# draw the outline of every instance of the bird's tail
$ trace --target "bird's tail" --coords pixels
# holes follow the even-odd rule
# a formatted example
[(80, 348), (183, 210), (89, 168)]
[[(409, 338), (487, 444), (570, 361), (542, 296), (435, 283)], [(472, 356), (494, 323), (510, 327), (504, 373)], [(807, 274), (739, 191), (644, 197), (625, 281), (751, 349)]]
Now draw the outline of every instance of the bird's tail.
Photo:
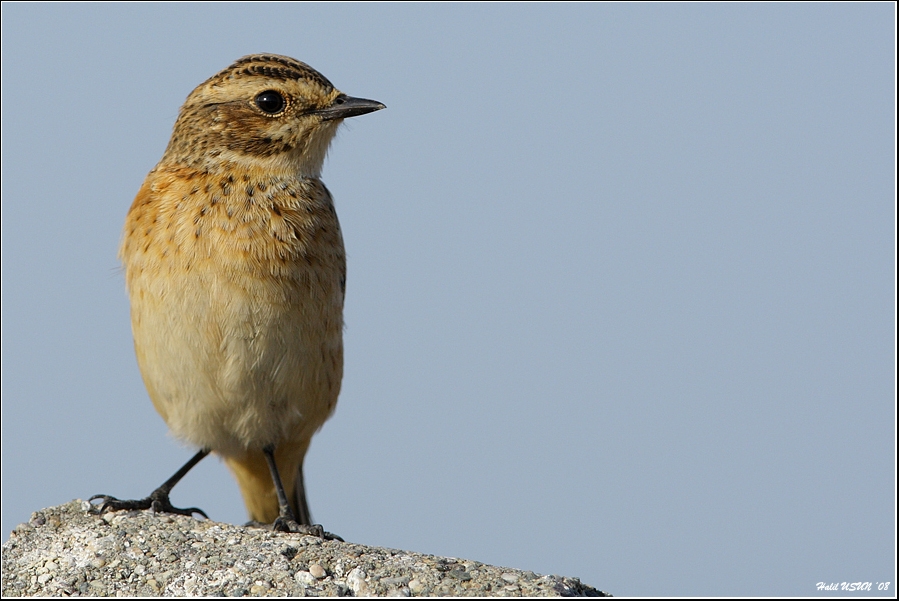
[[(279, 516), (279, 507), (275, 488), (268, 464), (262, 451), (249, 451), (243, 455), (226, 457), (225, 461), (237, 480), (251, 521), (270, 524)], [(306, 499), (302, 467), (303, 460), (309, 442), (301, 446), (286, 444), (279, 445), (275, 450), (275, 461), (292, 510), (298, 523), (312, 525), (311, 517)]]

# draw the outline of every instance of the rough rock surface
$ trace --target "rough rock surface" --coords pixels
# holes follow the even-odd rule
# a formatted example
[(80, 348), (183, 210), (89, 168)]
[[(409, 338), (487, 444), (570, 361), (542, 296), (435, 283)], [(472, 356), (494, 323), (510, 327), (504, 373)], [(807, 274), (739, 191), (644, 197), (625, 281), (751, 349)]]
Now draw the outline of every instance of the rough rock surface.
[(128, 511), (94, 515), (86, 502), (78, 500), (34, 513), (29, 522), (16, 527), (2, 547), (2, 596), (132, 596), (601, 596), (605, 595), (575, 578), (547, 576), (470, 561), (318, 539), (308, 536), (272, 532), (261, 528), (243, 527), (175, 515)]

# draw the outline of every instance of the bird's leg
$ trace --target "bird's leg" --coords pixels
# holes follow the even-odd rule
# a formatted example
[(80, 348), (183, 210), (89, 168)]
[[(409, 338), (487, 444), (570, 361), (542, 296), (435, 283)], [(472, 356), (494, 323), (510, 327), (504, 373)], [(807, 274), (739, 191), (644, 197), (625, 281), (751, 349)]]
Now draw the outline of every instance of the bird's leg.
[(103, 502), (95, 506), (97, 513), (101, 514), (108, 510), (143, 510), (150, 509), (154, 512), (164, 512), (190, 516), (196, 513), (208, 519), (206, 513), (199, 508), (193, 507), (184, 509), (175, 507), (170, 502), (169, 495), (174, 486), (198, 463), (210, 453), (209, 449), (202, 449), (194, 456), (171, 477), (144, 499), (132, 500), (121, 500), (111, 496), (102, 494), (95, 495), (90, 498), (89, 503), (101, 498)]
[(325, 531), (320, 524), (300, 524), (296, 519), (288, 501), (274, 457), (274, 445), (268, 445), (262, 449), (268, 464), (275, 487), (279, 505), (279, 516), (272, 525), (272, 529), (276, 531), (297, 533), (319, 537), (323, 539), (343, 541), (341, 537)]

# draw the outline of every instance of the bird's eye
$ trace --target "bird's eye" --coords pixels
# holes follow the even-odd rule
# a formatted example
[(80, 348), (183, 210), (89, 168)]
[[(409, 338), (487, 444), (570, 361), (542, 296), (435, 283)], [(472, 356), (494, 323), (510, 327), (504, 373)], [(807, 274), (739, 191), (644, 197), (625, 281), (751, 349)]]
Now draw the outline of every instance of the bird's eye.
[(286, 102), (284, 98), (278, 91), (269, 90), (258, 94), (255, 98), (255, 104), (264, 112), (270, 115), (274, 115), (282, 111), (286, 105)]

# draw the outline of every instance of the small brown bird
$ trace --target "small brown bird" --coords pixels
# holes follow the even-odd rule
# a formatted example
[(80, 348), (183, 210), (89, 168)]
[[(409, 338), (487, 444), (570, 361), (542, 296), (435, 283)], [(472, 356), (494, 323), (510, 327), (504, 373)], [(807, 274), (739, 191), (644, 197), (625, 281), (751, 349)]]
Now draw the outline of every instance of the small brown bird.
[(159, 164), (148, 174), (127, 215), (121, 252), (131, 307), (132, 330), (139, 367), (152, 402), (174, 435), (202, 449), (183, 467), (146, 499), (127, 501), (101, 494), (99, 510), (147, 508), (189, 515), (202, 510), (175, 508), (168, 499), (172, 486), (209, 452), (221, 455), (237, 479), (251, 519), (283, 530), (333, 537), (311, 523), (301, 467), (312, 436), (335, 410), (343, 368), (342, 334), (346, 268), (344, 245), (332, 198), (319, 176), (328, 147), (343, 119), (386, 108), (379, 102), (344, 95), (316, 70), (295, 59), (276, 55), (246, 55), (193, 90), (180, 110), (170, 142)]

